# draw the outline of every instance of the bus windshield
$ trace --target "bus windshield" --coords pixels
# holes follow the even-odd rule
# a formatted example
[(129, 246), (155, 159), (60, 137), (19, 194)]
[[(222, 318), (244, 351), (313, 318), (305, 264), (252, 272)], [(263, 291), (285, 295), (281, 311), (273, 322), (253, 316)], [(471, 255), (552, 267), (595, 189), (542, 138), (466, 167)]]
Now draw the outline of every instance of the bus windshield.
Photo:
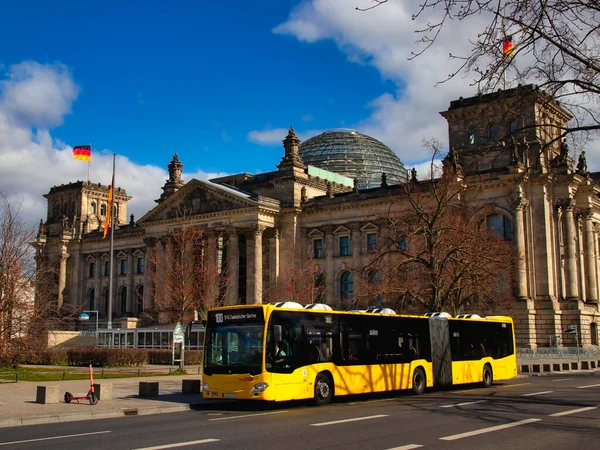
[(260, 373), (262, 369), (263, 331), (264, 326), (258, 322), (244, 325), (234, 324), (217, 325), (209, 328), (206, 333), (204, 361), (204, 371), (207, 375), (218, 374), (250, 374), (255, 375)]

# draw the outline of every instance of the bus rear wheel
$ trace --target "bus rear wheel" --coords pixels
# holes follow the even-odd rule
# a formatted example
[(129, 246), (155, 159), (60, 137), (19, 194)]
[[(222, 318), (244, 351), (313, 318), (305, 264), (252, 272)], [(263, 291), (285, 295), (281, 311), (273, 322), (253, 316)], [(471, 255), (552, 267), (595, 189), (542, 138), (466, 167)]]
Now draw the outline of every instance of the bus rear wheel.
[(413, 393), (419, 395), (424, 393), (426, 385), (426, 378), (423, 369), (419, 367), (414, 370), (412, 378), (412, 389)]
[(315, 380), (314, 391), (314, 401), (317, 406), (323, 406), (329, 403), (333, 396), (333, 385), (331, 379), (327, 375), (320, 373), (322, 374), (318, 374)]
[(483, 387), (491, 387), (493, 383), (493, 373), (491, 368), (487, 363), (484, 367), (483, 371), (482, 382)]

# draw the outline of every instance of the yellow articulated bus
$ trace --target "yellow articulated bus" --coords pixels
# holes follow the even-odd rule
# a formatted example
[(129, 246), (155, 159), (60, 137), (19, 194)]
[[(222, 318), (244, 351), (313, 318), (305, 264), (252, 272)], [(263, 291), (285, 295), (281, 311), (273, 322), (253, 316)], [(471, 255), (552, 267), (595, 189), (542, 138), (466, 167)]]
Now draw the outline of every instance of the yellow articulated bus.
[(317, 405), (326, 405), (335, 396), (413, 389), (416, 394), (422, 393), (426, 388), (474, 383), (489, 387), (494, 381), (510, 379), (517, 375), (513, 320), (509, 317), (461, 316), (454, 318), (445, 313), (436, 313), (425, 316), (399, 315), (388, 309), (355, 312), (331, 310), (327, 305), (319, 304), (303, 306), (292, 301), (281, 304), (243, 305), (216, 308), (208, 312), (205, 336), (203, 367), (203, 398), (208, 399), (236, 399), (274, 401), (313, 399)]

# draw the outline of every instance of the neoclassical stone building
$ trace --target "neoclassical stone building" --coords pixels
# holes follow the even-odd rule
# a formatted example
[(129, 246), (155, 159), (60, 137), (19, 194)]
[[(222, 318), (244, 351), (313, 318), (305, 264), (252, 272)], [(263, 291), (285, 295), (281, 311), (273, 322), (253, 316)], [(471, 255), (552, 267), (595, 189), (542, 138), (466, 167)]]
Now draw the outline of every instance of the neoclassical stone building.
[[(407, 171), (395, 154), (381, 142), (352, 130), (333, 130), (301, 143), (291, 127), (283, 142), (285, 152), (275, 171), (254, 175), (243, 173), (206, 181), (192, 180), (183, 184), (181, 177), (183, 167), (176, 154), (168, 166), (169, 178), (155, 207), (138, 220), (127, 218), (128, 195), (122, 189), (116, 192), (118, 226), (114, 238), (114, 295), (109, 295), (109, 240), (101, 240), (109, 186), (80, 182), (53, 187), (47, 195), (48, 211), (36, 243), (38, 263), (55, 267), (58, 274), (55, 286), (56, 304), (100, 311), (100, 318), (106, 317), (108, 301), (111, 297), (114, 320), (125, 318), (134, 323), (152, 303), (152, 262), (165, 251), (162, 238), (181, 225), (180, 206), (185, 205), (195, 223), (215, 237), (209, 241), (209, 255), (230, 274), (227, 303), (261, 303), (265, 289), (274, 285), (295, 248), (309, 248), (324, 274), (325, 302), (338, 305), (341, 298), (360, 294), (360, 284), (353, 282), (354, 273), (369, 261), (369, 249), (376, 243), (380, 229), (376, 219), (389, 206), (390, 198), (401, 195), (401, 184), (408, 181)], [(568, 326), (577, 325), (583, 345), (598, 345), (599, 258), (600, 186), (587, 170), (584, 156), (577, 163), (559, 138), (559, 130), (571, 116), (556, 102), (532, 85), (453, 101), (443, 115), (449, 125), (450, 165), (460, 183), (479, 185), (478, 195), (464, 200), (474, 210), (488, 217), (508, 240), (513, 240), (519, 260), (515, 291), (518, 308), (514, 313), (518, 343), (526, 347), (575, 344), (573, 335), (563, 333)]]

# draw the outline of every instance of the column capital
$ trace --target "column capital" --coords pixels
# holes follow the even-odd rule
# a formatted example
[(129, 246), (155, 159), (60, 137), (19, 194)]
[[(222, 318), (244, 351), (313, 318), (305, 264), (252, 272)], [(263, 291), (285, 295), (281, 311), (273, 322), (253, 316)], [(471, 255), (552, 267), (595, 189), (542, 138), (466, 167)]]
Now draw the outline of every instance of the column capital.
[(585, 220), (591, 220), (592, 218), (592, 208), (580, 208), (576, 210), (578, 215), (579, 216)]
[(509, 202), (515, 209), (516, 210), (522, 210), (527, 207), (529, 206), (529, 200), (524, 197), (524, 196), (520, 195), (518, 196), (509, 198)]
[(572, 212), (574, 208), (576, 203), (574, 199), (572, 198), (569, 198), (565, 199), (556, 200), (555, 205), (562, 210), (566, 211), (570, 211)]
[(156, 246), (158, 239), (154, 237), (147, 237), (143, 239), (143, 241), (146, 246), (146, 247), (151, 248)]
[(254, 236), (261, 235), (262, 235), (264, 231), (268, 228), (266, 225), (258, 224), (253, 224), (250, 229), (252, 233)]

